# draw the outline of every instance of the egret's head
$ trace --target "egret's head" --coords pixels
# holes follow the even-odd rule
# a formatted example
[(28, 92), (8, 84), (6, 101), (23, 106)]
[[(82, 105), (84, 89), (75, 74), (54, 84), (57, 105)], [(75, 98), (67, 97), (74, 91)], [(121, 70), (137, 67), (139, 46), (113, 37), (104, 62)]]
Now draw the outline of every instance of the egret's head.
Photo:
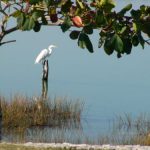
[(54, 48), (58, 47), (54, 45), (50, 45), (48, 48), (49, 50), (53, 48)]

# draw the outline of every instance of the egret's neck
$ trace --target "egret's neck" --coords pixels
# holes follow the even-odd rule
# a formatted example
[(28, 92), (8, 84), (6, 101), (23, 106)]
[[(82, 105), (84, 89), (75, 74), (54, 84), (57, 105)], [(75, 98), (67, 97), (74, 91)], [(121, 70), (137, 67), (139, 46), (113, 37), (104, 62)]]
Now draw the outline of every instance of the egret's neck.
[(49, 54), (51, 54), (52, 50), (51, 48), (47, 49), (49, 50)]

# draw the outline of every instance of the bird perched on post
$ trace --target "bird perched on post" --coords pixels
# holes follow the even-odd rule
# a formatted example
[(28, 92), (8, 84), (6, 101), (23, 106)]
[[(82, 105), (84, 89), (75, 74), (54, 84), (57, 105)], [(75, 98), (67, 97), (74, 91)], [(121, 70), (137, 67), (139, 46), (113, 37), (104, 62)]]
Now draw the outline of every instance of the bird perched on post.
[(46, 59), (46, 58), (50, 56), (52, 52), (52, 48), (56, 48), (56, 46), (55, 45), (51, 45), (47, 48), (49, 49), (43, 49), (36, 58), (35, 63), (36, 64), (41, 62), (44, 63), (44, 62)]

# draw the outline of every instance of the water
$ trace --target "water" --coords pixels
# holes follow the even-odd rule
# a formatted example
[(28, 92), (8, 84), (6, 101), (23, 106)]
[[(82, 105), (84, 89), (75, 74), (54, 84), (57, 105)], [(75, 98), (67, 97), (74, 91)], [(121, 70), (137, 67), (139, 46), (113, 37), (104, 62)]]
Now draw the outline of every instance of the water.
[[(43, 27), (40, 33), (17, 31), (6, 38), (10, 40), (14, 39), (18, 42), (5, 45), (0, 48), (0, 68), (1, 72), (0, 77), (0, 91), (1, 95), (10, 96), (15, 93), (19, 93), (30, 96), (35, 95), (41, 95), (41, 79), (42, 65), (34, 65), (34, 60), (41, 49), (46, 48), (51, 44), (54, 44), (58, 46), (54, 51), (49, 61), (50, 68), (49, 81), (49, 91), (48, 95), (51, 97), (58, 96), (62, 97), (66, 96), (74, 100), (79, 99), (85, 103), (84, 112), (82, 117), (83, 131), (87, 136), (97, 136), (109, 132), (110, 126), (110, 122), (112, 122), (116, 115), (120, 115), (126, 113), (130, 113), (134, 115), (137, 115), (141, 113), (150, 113), (149, 107), (150, 91), (149, 93), (150, 85), (149, 81), (150, 71), (149, 67), (150, 61), (149, 57), (150, 55), (149, 47), (147, 45), (143, 51), (140, 45), (139, 47), (133, 49), (131, 56), (125, 56), (118, 60), (115, 55), (107, 57), (102, 48), (100, 49), (97, 48), (98, 34), (96, 31), (91, 37), (94, 44), (94, 54), (91, 54), (86, 50), (79, 49), (76, 42), (69, 39), (69, 32), (63, 34), (59, 27)], [(138, 0), (134, 6), (136, 8), (143, 3), (150, 5), (149, 0), (142, 1)], [(117, 9), (130, 2), (129, 0), (119, 2), (118, 3)]]

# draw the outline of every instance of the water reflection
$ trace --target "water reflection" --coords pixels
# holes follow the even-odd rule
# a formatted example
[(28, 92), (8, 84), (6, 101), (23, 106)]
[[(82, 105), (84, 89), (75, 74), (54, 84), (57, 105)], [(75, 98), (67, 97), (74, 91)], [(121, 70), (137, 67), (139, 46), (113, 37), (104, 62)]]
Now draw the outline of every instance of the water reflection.
[(48, 88), (48, 81), (46, 80), (42, 80), (42, 96), (41, 94), (42, 99), (46, 99), (47, 98)]
[(38, 142), (58, 142), (60, 143), (65, 142), (76, 143), (78, 141), (79, 137), (83, 137), (84, 135), (83, 131), (82, 133), (82, 128), (69, 128), (71, 129), (67, 128), (36, 128), (32, 129), (29, 129), (26, 133), (26, 135), (29, 141)]
[(99, 144), (133, 144), (150, 145), (150, 134), (149, 136), (150, 130), (150, 122), (148, 118), (146, 119), (140, 116), (137, 117), (136, 120), (131, 119), (130, 121), (123, 117), (125, 116), (120, 116), (120, 119), (116, 118), (110, 128), (109, 133), (101, 135), (95, 138), (90, 137), (85, 134), (81, 124), (76, 122), (70, 122), (70, 124), (65, 124), (64, 122), (63, 126), (59, 127), (38, 126), (27, 128), (25, 130), (20, 128), (16, 128), (9, 130), (3, 129), (3, 139), (4, 141), (13, 142), (35, 142), (53, 142), (64, 143), (62, 142), (78, 143)]
[(83, 131), (81, 126), (76, 128), (74, 127), (69, 128), (64, 126), (64, 127), (61, 128), (57, 127), (33, 127), (23, 130), (20, 129), (6, 130), (4, 128), (3, 133), (3, 139), (4, 141), (13, 142), (30, 142), (28, 141), (37, 142), (71, 142), (73, 143), (79, 139), (79, 137), (82, 137), (83, 135)]
[(2, 139), (2, 111), (1, 102), (1, 98), (0, 101), (0, 143)]

